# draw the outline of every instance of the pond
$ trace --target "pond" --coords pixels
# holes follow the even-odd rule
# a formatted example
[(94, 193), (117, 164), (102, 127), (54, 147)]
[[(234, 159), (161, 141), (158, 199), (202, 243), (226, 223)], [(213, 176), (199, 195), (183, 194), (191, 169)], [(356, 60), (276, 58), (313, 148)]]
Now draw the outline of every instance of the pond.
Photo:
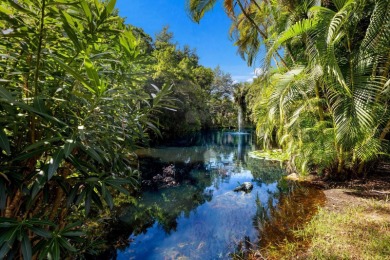
[[(139, 150), (140, 166), (143, 176), (143, 191), (135, 204), (121, 208), (118, 219), (117, 232), (122, 234), (126, 242), (118, 246), (112, 258), (121, 259), (229, 259), (232, 253), (239, 251), (244, 247), (254, 247), (264, 234), (262, 232), (265, 220), (272, 218), (272, 213), (277, 206), (282, 195), (289, 191), (289, 186), (280, 181), (284, 172), (279, 162), (256, 159), (249, 157), (248, 153), (256, 148), (252, 134), (239, 134), (232, 132), (210, 132), (200, 134), (188, 140), (168, 146)], [(254, 188), (247, 192), (233, 190), (243, 182), (251, 182)]]

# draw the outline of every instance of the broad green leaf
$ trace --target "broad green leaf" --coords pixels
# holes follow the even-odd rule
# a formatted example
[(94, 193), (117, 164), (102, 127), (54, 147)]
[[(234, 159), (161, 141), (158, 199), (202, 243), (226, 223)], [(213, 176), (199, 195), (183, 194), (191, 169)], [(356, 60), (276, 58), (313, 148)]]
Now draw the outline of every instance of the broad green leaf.
[(19, 11), (31, 16), (34, 17), (36, 16), (36, 14), (25, 8), (18, 4), (19, 3), (12, 0), (4, 0), (6, 1), (14, 8)]
[(92, 13), (88, 5), (87, 1), (83, 0), (80, 1), (80, 2), (83, 10), (89, 22), (93, 21), (92, 20)]
[(64, 126), (66, 126), (68, 125), (57, 118), (56, 118), (46, 113), (43, 113), (31, 106), (23, 102), (16, 101), (12, 96), (12, 94), (3, 87), (0, 86), (0, 97), (4, 98), (7, 102), (16, 106), (18, 106), (23, 109), (29, 112), (34, 113), (52, 121), (60, 124)]
[(4, 98), (8, 103), (12, 103), (16, 101), (15, 100), (10, 92), (5, 89), (4, 87), (0, 87), (0, 97)]
[(54, 141), (55, 142), (62, 140), (62, 137), (53, 137), (55, 138), (51, 138), (39, 141), (31, 145), (30, 145), (23, 149), (23, 152), (27, 152), (36, 148), (47, 145), (51, 145)]
[(7, 197), (6, 190), (6, 186), (3, 180), (3, 178), (2, 180), (0, 175), (0, 210), (3, 210), (5, 208), (6, 204)]
[(0, 12), (1, 12), (7, 15), (11, 15), (12, 13), (12, 11), (8, 8), (3, 7), (5, 6), (0, 5)]
[(49, 162), (48, 175), (48, 180), (50, 180), (53, 176), (57, 170), (60, 164), (64, 158), (64, 153), (63, 149), (61, 149), (56, 152), (55, 152)]
[(61, 234), (64, 236), (71, 237), (76, 236), (80, 236), (85, 235), (85, 233), (81, 231), (68, 231)]
[(69, 206), (73, 203), (78, 191), (81, 184), (79, 183), (77, 184), (73, 187), (72, 187), (70, 192), (67, 198), (67, 207), (71, 207)]
[(109, 191), (106, 191), (104, 195), (102, 195), (104, 199), (111, 210), (113, 208), (114, 204), (112, 196)]
[[(73, 252), (77, 252), (76, 248), (71, 245), (67, 240), (63, 238), (59, 238), (58, 240), (62, 248), (66, 249), (68, 251)], [(66, 236), (68, 236), (63, 233), (62, 235)], [(74, 236), (76, 236), (80, 235), (78, 234), (76, 235)]]
[(110, 0), (107, 5), (106, 7), (107, 13), (107, 15), (110, 15), (114, 9), (116, 4), (116, 0)]
[(85, 214), (87, 215), (89, 214), (91, 205), (91, 200), (92, 200), (91, 196), (86, 195), (85, 202), (84, 200)]
[(30, 227), (29, 229), (37, 235), (45, 238), (50, 238), (52, 237), (51, 233), (42, 228), (34, 227)]
[(60, 245), (58, 239), (55, 239), (53, 242), (53, 243), (51, 247), (50, 253), (53, 259), (60, 259)]
[(81, 146), (81, 149), (87, 153), (91, 158), (102, 164), (103, 164), (103, 161), (99, 154), (93, 149), (89, 147), (87, 147)]
[(26, 233), (23, 233), (23, 238), (21, 242), (21, 246), (23, 257), (24, 260), (28, 260), (32, 259), (32, 252), (31, 243), (29, 238)]
[(32, 151), (26, 153), (22, 153), (12, 160), (15, 161), (22, 161), (38, 155), (40, 156), (46, 151), (50, 149), (50, 147), (41, 147), (43, 146), (39, 147), (39, 148)]
[(5, 257), (12, 247), (12, 245), (9, 245), (8, 242), (6, 242), (2, 244), (0, 243), (1, 248), (0, 249), (0, 259), (5, 259)]
[(6, 134), (2, 128), (0, 128), (0, 148), (1, 148), (9, 155), (11, 153), (10, 144), (8, 138)]
[(48, 114), (48, 112), (46, 108), (44, 99), (39, 97), (35, 97), (34, 99), (33, 106), (35, 109), (41, 113)]
[(10, 228), (6, 231), (1, 234), (0, 237), (0, 244), (4, 243), (5, 242), (13, 241), (15, 240), (17, 236), (20, 231), (20, 227), (21, 226), (17, 225)]
[(101, 85), (98, 73), (94, 65), (91, 60), (87, 57), (85, 57), (84, 62), (85, 68), (90, 81), (94, 84), (95, 88), (94, 87), (95, 91), (98, 89), (99, 89), (100, 83)]
[(66, 141), (64, 145), (64, 155), (66, 159), (69, 155), (70, 155), (73, 150), (77, 145), (76, 141), (71, 139), (70, 139), (66, 140)]
[[(80, 73), (76, 71), (60, 59), (54, 55), (52, 55), (52, 58), (64, 69), (83, 85), (87, 90), (94, 94), (96, 94), (96, 91), (92, 88), (89, 85)], [(1, 91), (1, 87), (0, 89)]]
[(63, 27), (68, 36), (72, 41), (78, 52), (82, 50), (82, 48), (81, 44), (77, 36), (77, 34), (74, 28), (75, 22), (73, 18), (67, 13), (65, 12), (61, 12), (63, 24)]

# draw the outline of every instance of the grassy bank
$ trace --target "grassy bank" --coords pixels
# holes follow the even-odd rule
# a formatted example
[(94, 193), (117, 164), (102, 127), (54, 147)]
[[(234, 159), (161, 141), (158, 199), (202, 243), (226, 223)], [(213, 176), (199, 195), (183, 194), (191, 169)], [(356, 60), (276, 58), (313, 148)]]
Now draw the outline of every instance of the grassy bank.
[[(390, 259), (390, 205), (389, 198), (383, 200), (363, 199), (349, 194), (348, 190), (334, 189), (325, 191), (328, 201), (325, 207), (319, 209), (316, 215), (304, 226), (295, 230), (295, 239), (286, 239), (281, 243), (274, 247), (267, 247), (256, 253), (257, 259), (260, 256), (266, 259)], [(306, 250), (301, 250), (304, 245)]]

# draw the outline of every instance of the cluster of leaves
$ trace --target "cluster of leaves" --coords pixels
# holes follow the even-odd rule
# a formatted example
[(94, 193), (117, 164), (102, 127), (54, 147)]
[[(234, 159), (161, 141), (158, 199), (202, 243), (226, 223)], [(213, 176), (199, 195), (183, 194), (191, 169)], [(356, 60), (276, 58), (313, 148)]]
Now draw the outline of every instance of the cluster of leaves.
[[(390, 41), (389, 35), (390, 27), (390, 4), (388, 0), (298, 1), (279, 0), (269, 1), (224, 0), (224, 8), (232, 20), (231, 32), (239, 51), (249, 64), (253, 64), (263, 43), (266, 48), (267, 54), (264, 60), (264, 74), (256, 80), (248, 91), (247, 99), (252, 113), (252, 118), (257, 125), (258, 135), (262, 138), (265, 148), (279, 146), (289, 154), (292, 169), (303, 172), (363, 174), (381, 156), (388, 153), (388, 133), (390, 129), (389, 97)], [(189, 0), (189, 9), (194, 20), (198, 21), (217, 1), (210, 1)], [(277, 52), (283, 48), (284, 58)], [(271, 68), (272, 60), (277, 67)]]
[(132, 154), (135, 148), (146, 139), (148, 130), (156, 131), (156, 111), (171, 107), (172, 101), (168, 96), (171, 87), (167, 84), (149, 91), (144, 90), (152, 57), (148, 53), (148, 46), (137, 36), (139, 32), (124, 24), (124, 20), (115, 13), (115, 0), (104, 2), (88, 0), (23, 0), (19, 1), (7, 0), (0, 3), (0, 115), (0, 258), (14, 259), (49, 258), (59, 259), (67, 255), (87, 250), (89, 245), (85, 239), (80, 239), (83, 224), (72, 220), (72, 214), (86, 215), (97, 208), (113, 207), (113, 196), (119, 192), (127, 194), (137, 187), (138, 172), (132, 168)]

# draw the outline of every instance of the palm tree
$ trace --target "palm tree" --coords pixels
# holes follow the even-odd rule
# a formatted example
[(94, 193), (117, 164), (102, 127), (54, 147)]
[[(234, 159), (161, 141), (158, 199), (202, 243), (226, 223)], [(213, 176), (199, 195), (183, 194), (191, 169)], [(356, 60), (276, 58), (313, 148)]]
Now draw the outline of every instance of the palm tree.
[[(260, 48), (262, 41), (268, 49), (269, 45), (270, 35), (273, 33), (268, 30), (270, 29), (271, 13), (270, 2), (266, 1), (259, 4), (254, 0), (247, 1), (237, 0), (224, 0), (223, 4), (226, 14), (232, 19), (232, 23), (230, 31), (231, 36), (236, 39), (235, 43), (239, 48), (239, 52), (244, 59), (245, 57), (249, 65), (253, 65), (255, 59), (254, 59)], [(194, 21), (199, 22), (206, 12), (212, 9), (218, 1), (215, 0), (187, 0), (187, 9)], [(287, 68), (287, 63), (281, 55), (277, 51), (273, 53), (282, 63)], [(237, 13), (237, 6), (239, 10)]]
[[(371, 2), (359, 1), (344, 1), (335, 3), (335, 10), (318, 6), (314, 6), (309, 9), (308, 18), (300, 20), (280, 34), (270, 50), (268, 56), (281, 45), (298, 37), (306, 38), (306, 48), (309, 60), (304, 69), (305, 73), (315, 78), (313, 82), (315, 97), (326, 102), (318, 103), (318, 112), (320, 116), (320, 121), (324, 119), (323, 112), (323, 103), (327, 105), (326, 109), (329, 115), (328, 122), (333, 124), (334, 138), (334, 148), (337, 153), (338, 162), (337, 173), (346, 168), (361, 173), (365, 164), (379, 155), (386, 151), (387, 141), (384, 140), (383, 131), (386, 131), (389, 115), (387, 108), (388, 104), (388, 95), (382, 95), (386, 92), (388, 79), (389, 48), (388, 43), (390, 39), (386, 31), (389, 27), (388, 16), (389, 5), (388, 1), (377, 1), (374, 6)], [(372, 12), (370, 20), (365, 14)], [(366, 30), (361, 30), (364, 25)], [(318, 93), (323, 93), (321, 97)]]

